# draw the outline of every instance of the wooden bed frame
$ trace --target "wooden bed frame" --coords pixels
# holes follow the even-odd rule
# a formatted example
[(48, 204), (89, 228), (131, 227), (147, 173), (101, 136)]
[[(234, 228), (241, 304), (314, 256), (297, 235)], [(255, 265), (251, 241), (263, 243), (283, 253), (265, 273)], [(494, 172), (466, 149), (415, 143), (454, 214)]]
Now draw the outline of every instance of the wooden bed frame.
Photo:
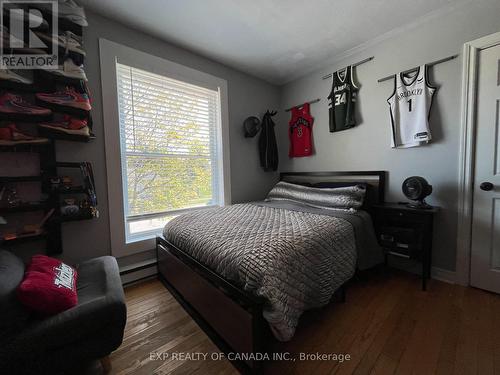
[[(199, 262), (181, 249), (175, 246), (162, 236), (156, 240), (159, 274), (159, 278), (170, 292), (219, 348), (223, 352), (227, 355), (231, 353), (266, 353), (266, 341), (272, 337), (269, 327), (262, 314), (264, 299), (254, 296), (239, 288)], [(333, 185), (343, 182), (361, 182), (370, 185), (367, 196), (366, 210), (370, 212), (370, 205), (384, 202), (384, 197), (386, 173), (382, 171), (370, 171), (366, 172), (292, 172), (280, 174), (280, 180), (313, 186), (318, 183), (325, 188), (329, 184)], [(243, 373), (260, 373), (262, 362), (248, 359), (235, 360), (231, 362)], [(345, 290), (343, 286), (339, 290), (342, 300), (345, 295)]]

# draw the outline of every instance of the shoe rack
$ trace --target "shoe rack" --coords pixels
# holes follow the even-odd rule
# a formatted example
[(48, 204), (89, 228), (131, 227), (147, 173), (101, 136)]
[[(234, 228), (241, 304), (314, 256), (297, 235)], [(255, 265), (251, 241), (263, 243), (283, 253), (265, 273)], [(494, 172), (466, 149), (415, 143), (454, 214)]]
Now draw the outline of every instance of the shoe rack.
[[(28, 129), (31, 136), (48, 139), (43, 143), (15, 142), (9, 145), (0, 145), (0, 193), (5, 194), (9, 191), (34, 191), (41, 199), (29, 200), (20, 195), (14, 204), (7, 202), (4, 195), (0, 200), (0, 247), (14, 251), (27, 243), (37, 247), (42, 246), (48, 255), (61, 254), (63, 250), (62, 231), (65, 223), (84, 220), (91, 220), (98, 217), (97, 204), (91, 164), (84, 162), (66, 162), (56, 160), (56, 150), (59, 142), (74, 142), (76, 147), (85, 147), (85, 144), (93, 140), (91, 111), (88, 115), (88, 124), (90, 135), (69, 134), (62, 132), (54, 132), (38, 126), (38, 121), (28, 115), (22, 121), (12, 120), (3, 116), (2, 123), (21, 123), (23, 130)], [(78, 92), (90, 95), (84, 81), (68, 80), (43, 71), (32, 71), (33, 85), (21, 89), (3, 87), (0, 83), (0, 93), (7, 92), (22, 96), (24, 100), (38, 106), (44, 105), (35, 100), (35, 92), (53, 93), (67, 86), (75, 88)], [(83, 28), (59, 18), (59, 32), (71, 31), (82, 38)], [(22, 162), (24, 158), (35, 161), (38, 165), (37, 172), (29, 171), (24, 176)], [(68, 199), (75, 200), (78, 212), (70, 214), (64, 212)], [(56, 183), (71, 172), (73, 178), (70, 183)], [(5, 163), (16, 161), (16, 166), (11, 168)], [(64, 108), (57, 111), (61, 115), (65, 114)], [(67, 56), (61, 56), (61, 64)], [(89, 205), (81, 205), (85, 201)], [(66, 114), (73, 114), (70, 110)]]

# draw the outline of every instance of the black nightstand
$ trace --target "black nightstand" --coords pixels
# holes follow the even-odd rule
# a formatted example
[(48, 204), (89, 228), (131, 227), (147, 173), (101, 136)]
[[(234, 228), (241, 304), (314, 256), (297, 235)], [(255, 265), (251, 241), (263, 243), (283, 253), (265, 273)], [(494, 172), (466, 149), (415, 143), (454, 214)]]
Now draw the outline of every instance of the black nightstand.
[(432, 247), (433, 225), (434, 215), (439, 211), (439, 207), (433, 207), (429, 209), (413, 209), (404, 204), (392, 203), (385, 203), (374, 206), (374, 223), (377, 236), (380, 245), (384, 248), (387, 261), (387, 256), (395, 256), (418, 261), (422, 263), (422, 289), (426, 291), (426, 283), (431, 271)]

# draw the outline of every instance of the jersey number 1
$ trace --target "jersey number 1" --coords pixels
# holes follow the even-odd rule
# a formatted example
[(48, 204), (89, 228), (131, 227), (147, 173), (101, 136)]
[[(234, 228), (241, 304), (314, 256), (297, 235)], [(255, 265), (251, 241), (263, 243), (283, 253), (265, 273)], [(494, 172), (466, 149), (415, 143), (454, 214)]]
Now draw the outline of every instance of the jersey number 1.
[(409, 112), (413, 111), (412, 110), (412, 99), (411, 99), (407, 101), (409, 108)]

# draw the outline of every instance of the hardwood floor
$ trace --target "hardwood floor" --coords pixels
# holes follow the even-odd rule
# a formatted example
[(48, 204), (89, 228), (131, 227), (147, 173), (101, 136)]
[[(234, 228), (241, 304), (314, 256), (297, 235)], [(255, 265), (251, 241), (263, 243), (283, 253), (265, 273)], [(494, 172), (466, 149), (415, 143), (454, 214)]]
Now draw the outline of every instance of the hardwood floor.
[[(306, 313), (301, 320), (297, 333), (290, 343), (273, 343), (273, 352), (288, 352), (297, 360), (266, 363), (264, 370), (266, 374), (474, 374), (482, 375), (500, 374), (500, 296), (472, 288), (467, 288), (432, 280), (427, 292), (420, 291), (420, 282), (415, 276), (402, 273), (366, 276), (354, 282), (348, 290), (347, 303), (333, 303), (324, 308)], [(220, 353), (217, 348), (175, 300), (158, 280), (154, 280), (127, 288), (128, 321), (122, 346), (111, 355), (113, 369), (111, 374), (132, 374), (136, 375), (167, 374), (233, 374), (238, 373), (227, 360), (211, 360), (211, 356)], [(350, 359), (343, 362), (328, 360), (320, 361), (300, 360), (300, 353), (350, 354)], [(207, 359), (172, 358), (174, 353), (208, 353)]]

